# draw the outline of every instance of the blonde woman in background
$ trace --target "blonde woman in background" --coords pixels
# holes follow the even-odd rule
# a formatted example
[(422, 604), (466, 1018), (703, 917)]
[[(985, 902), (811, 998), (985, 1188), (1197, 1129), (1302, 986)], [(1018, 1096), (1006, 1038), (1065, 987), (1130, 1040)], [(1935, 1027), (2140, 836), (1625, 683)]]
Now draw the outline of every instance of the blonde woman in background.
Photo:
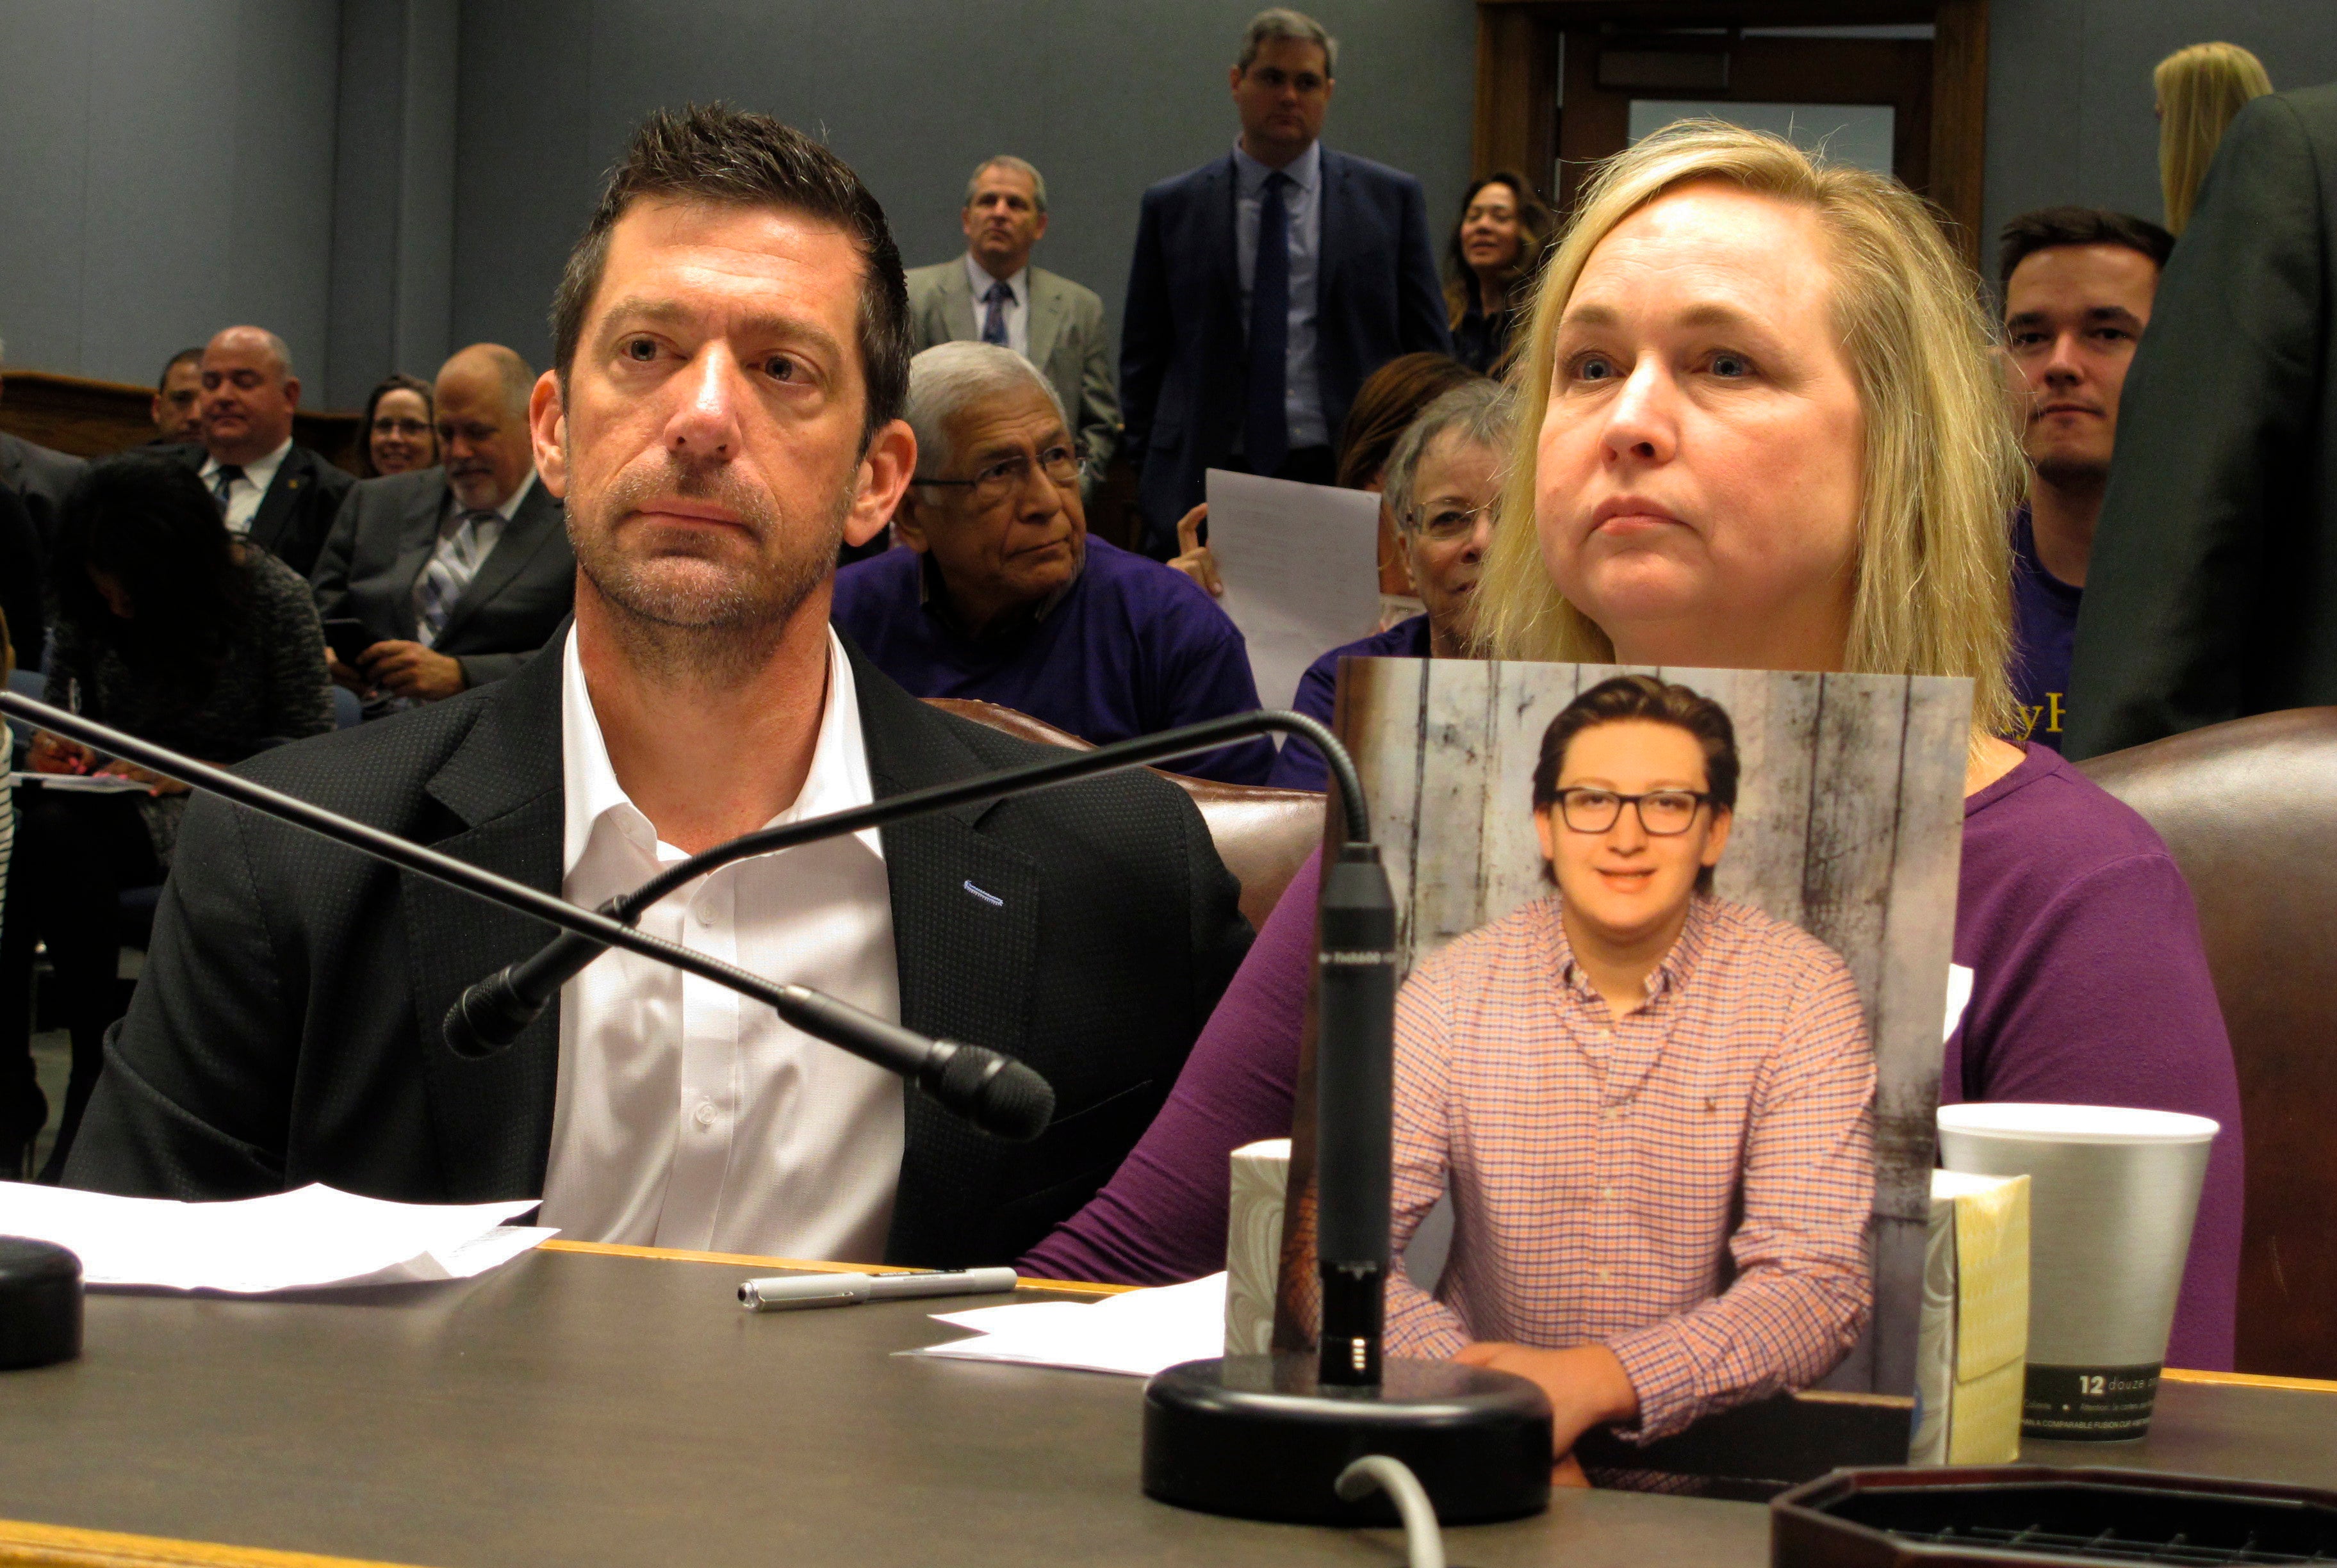
[(2154, 70), (2156, 115), (2160, 123), (2159, 160), (2167, 229), (2179, 237), (2189, 221), (2197, 192), (2228, 125), (2248, 102), (2274, 91), (2262, 63), (2249, 50), (2226, 43), (2205, 43), (2185, 47), (2162, 60)]
[[(1976, 691), (1956, 916), (1955, 962), (1975, 971), (1970, 1000), (1943, 1051), (1941, 1097), (2130, 1105), (2198, 1111), (2222, 1122), (2180, 1307), (2170, 1365), (2231, 1365), (2242, 1202), (2237, 1085), (2187, 886), (2150, 827), (2047, 749), (2009, 744), (2009, 518), (2020, 462), (1975, 277), (1955, 258), (1927, 206), (1888, 176), (1817, 163), (1785, 141), (1706, 122), (1660, 131), (1606, 164), (1542, 275), (1524, 336), (1511, 477), (1480, 584), (1474, 628), (1501, 658), (1964, 677)], [(1267, 921), (1195, 1048), (1162, 1114), (1102, 1193), (1022, 1261), (1031, 1272), (1158, 1283), (1221, 1268), (1229, 1149), (1286, 1133), (1312, 956), (1318, 871), (1310, 863)], [(1561, 1349), (1491, 1346), (1471, 1352), (1542, 1381), (1569, 1420), (1590, 1424), (1626, 1418), (1571, 1379)]]

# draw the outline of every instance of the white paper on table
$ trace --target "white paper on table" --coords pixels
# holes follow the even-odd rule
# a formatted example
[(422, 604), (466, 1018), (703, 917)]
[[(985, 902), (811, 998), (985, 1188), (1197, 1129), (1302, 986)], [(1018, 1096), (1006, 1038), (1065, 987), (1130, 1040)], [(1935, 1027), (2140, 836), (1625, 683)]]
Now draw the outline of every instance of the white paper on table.
[(143, 793), (150, 791), (150, 784), (114, 774), (82, 774), (12, 772), (7, 775), (11, 786), (32, 788), (35, 787), (73, 793), (109, 794), (133, 791)]
[(1305, 669), (1324, 653), (1378, 630), (1380, 600), (1377, 553), (1379, 500), (1374, 493), (1260, 477), (1212, 469), (1207, 472), (1209, 545), (1226, 590), (1220, 605), (1244, 636), (1260, 701), (1269, 708), (1287, 706)]
[(1147, 1377), (1181, 1362), (1217, 1358), (1224, 1353), (1225, 1273), (1181, 1284), (1128, 1292), (1093, 1303), (1046, 1302), (987, 1308), (933, 1315), (937, 1322), (980, 1330), (978, 1336), (904, 1352), (900, 1354), (1013, 1363)]
[(318, 1184), (261, 1198), (210, 1203), (132, 1198), (32, 1184), (0, 1183), (0, 1232), (49, 1241), (66, 1247), (81, 1259), (85, 1284), (242, 1293), (474, 1278), (558, 1233), (550, 1228), (508, 1226), (504, 1222), (540, 1204), (535, 1198), (472, 1205), (420, 1205), (360, 1197)]

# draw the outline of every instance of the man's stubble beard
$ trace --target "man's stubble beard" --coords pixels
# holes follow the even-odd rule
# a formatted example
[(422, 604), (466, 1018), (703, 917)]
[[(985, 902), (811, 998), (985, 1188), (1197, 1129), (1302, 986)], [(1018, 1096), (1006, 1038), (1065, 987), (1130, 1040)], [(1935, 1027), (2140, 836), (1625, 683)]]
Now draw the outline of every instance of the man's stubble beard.
[[(586, 523), (572, 499), (569, 533), (581, 571), (610, 611), (609, 627), (631, 663), (657, 678), (726, 686), (760, 667), (780, 643), (797, 611), (832, 573), (855, 498), (848, 487), (834, 497), (819, 516), (791, 521), (772, 497), (737, 482), (727, 465), (674, 463), (657, 472), (620, 474), (592, 506), (596, 516)], [(716, 502), (738, 512), (761, 542), (802, 538), (804, 547), (718, 575), (701, 571), (680, 578), (659, 569), (676, 556), (631, 556), (617, 546), (611, 520), (619, 519), (652, 496), (665, 494)], [(708, 556), (682, 557), (705, 563)]]

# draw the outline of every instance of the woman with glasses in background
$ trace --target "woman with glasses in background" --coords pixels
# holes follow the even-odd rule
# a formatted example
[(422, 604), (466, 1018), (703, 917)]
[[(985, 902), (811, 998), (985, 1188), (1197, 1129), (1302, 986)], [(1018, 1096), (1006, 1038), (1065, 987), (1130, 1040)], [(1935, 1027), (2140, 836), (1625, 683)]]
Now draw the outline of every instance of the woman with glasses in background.
[(1554, 230), (1554, 216), (1521, 176), (1501, 170), (1472, 183), (1464, 198), (1461, 215), (1448, 245), (1445, 294), (1456, 358), (1482, 374), (1500, 374), (1505, 366), (1512, 331), (1530, 295), (1531, 278)]
[[(1382, 473), (1384, 509), (1393, 518), (1399, 551), (1425, 609), (1376, 634), (1323, 654), (1302, 676), (1291, 702), (1293, 710), (1331, 724), (1339, 664), (1343, 657), (1473, 657), (1470, 615), (1481, 562), (1491, 542), (1493, 508), (1500, 496), (1501, 461), (1511, 437), (1515, 397), (1498, 382), (1475, 377), (1445, 393), (1426, 407), (1396, 443)], [(1284, 744), (1268, 783), (1278, 787), (1323, 790), (1326, 766), (1312, 746), (1293, 738)]]
[(434, 390), (428, 382), (397, 373), (386, 378), (369, 394), (361, 427), (361, 439), (354, 470), (362, 479), (420, 471), (441, 462), (435, 424)]

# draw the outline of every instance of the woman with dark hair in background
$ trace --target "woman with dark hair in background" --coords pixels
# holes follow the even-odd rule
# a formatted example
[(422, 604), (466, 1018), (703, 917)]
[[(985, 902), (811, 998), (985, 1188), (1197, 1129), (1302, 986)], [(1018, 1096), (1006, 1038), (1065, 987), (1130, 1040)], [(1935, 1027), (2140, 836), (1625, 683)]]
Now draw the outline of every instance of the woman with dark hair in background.
[[(93, 466), (68, 497), (50, 563), (54, 617), (44, 700), (210, 762), (231, 765), (285, 740), (326, 733), (334, 726), (322, 633), (308, 583), (270, 554), (230, 537), (215, 502), (189, 465), (162, 457), (132, 454)], [(45, 1120), (46, 1105), (35, 1087), (27, 1100), (15, 1067), (28, 1051), (28, 989), (34, 942), (45, 940), (72, 1039), (72, 1070), (64, 1120), (44, 1178), (57, 1173), (100, 1069), (103, 1033), (116, 1016), (117, 906), (121, 891), (163, 880), (187, 801), (186, 786), (44, 731), (32, 744), (29, 770), (43, 774), (103, 775), (124, 781), (117, 792), (26, 790), (0, 934), (0, 1168), (15, 1169)]]
[(2160, 123), (2159, 160), (2166, 229), (2179, 237), (2188, 223), (2198, 190), (2230, 122), (2248, 102), (2274, 90), (2259, 58), (2243, 47), (2226, 43), (2205, 43), (2185, 47), (2162, 60), (2154, 70), (2155, 110)]
[(369, 394), (360, 427), (360, 440), (353, 470), (362, 479), (420, 471), (438, 464), (440, 458), (435, 425), (435, 404), (432, 385), (418, 378), (394, 373), (376, 385)]
[(1554, 215), (1521, 175), (1499, 170), (1471, 184), (1448, 246), (1445, 294), (1457, 358), (1480, 373), (1499, 375), (1505, 365), (1512, 326), (1530, 292), (1530, 282), (1555, 229)]

